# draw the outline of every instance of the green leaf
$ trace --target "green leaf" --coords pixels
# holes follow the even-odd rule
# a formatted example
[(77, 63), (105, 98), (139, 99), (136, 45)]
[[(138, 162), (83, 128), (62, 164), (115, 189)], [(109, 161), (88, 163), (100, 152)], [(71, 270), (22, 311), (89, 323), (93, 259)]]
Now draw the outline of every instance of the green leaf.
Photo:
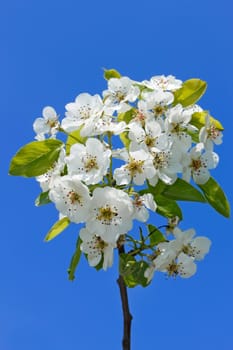
[(38, 197), (37, 197), (35, 201), (35, 205), (38, 206), (44, 205), (50, 203), (51, 203), (51, 201), (49, 197), (49, 191), (45, 191), (47, 192), (41, 192)]
[(135, 109), (133, 108), (129, 110), (124, 113), (119, 113), (117, 118), (119, 122), (124, 121), (127, 125), (130, 122), (135, 115)]
[(113, 69), (108, 69), (110, 70), (104, 69), (104, 77), (107, 81), (108, 80), (112, 78), (120, 78), (121, 76), (121, 75), (117, 70)]
[(61, 219), (54, 224), (47, 234), (44, 240), (45, 241), (47, 242), (53, 239), (59, 235), (59, 234), (65, 230), (70, 223), (70, 220), (66, 217), (65, 217)]
[(150, 241), (150, 245), (153, 247), (162, 242), (165, 242), (166, 240), (164, 236), (160, 230), (156, 227), (150, 224), (149, 223), (148, 228)]
[(131, 141), (128, 137), (128, 132), (123, 132), (119, 135), (122, 142), (127, 149), (128, 149)]
[[(199, 129), (206, 125), (206, 116), (208, 113), (207, 111), (203, 111), (201, 112), (196, 112), (192, 114), (192, 117), (190, 123), (195, 126)], [(216, 119), (211, 116), (210, 115), (210, 120), (211, 124), (212, 124), (219, 130), (224, 130), (224, 128), (220, 122)]]
[(197, 131), (193, 131), (187, 130), (187, 132), (186, 130), (187, 134), (191, 136), (193, 142), (195, 143), (199, 143), (199, 131), (195, 130)]
[[(124, 113), (120, 113), (117, 118), (119, 122), (123, 121), (128, 124), (132, 119), (135, 113), (135, 109), (133, 108), (128, 111)], [(127, 149), (128, 149), (131, 141), (128, 137), (128, 132), (123, 132), (119, 135), (122, 142)]]
[(149, 192), (147, 193), (151, 193), (155, 196), (161, 194), (166, 186), (166, 184), (162, 181), (160, 179), (154, 187), (150, 185), (148, 185)]
[(80, 128), (70, 133), (69, 133), (66, 144), (66, 154), (68, 155), (70, 153), (70, 149), (72, 145), (77, 143), (84, 144), (86, 143), (87, 137), (82, 137), (80, 134), (80, 132), (82, 128), (82, 125)]
[(204, 193), (205, 197), (209, 203), (215, 210), (221, 214), (226, 217), (230, 217), (230, 205), (226, 196), (224, 192), (218, 183), (212, 178), (210, 178), (206, 183), (202, 185), (198, 185)]
[(38, 176), (43, 174), (47, 172), (54, 164), (58, 158), (61, 148), (63, 144), (61, 141), (53, 139), (50, 139), (42, 141), (35, 141), (28, 144), (22, 147), (16, 154), (12, 159), (10, 166), (9, 173), (11, 175), (17, 176), (32, 177)]
[(151, 186), (148, 181), (147, 184), (148, 188), (139, 191), (137, 192), (141, 195), (143, 195), (147, 193), (151, 193), (154, 197), (162, 193), (165, 187), (166, 187), (165, 183), (160, 180), (159, 180), (155, 186)]
[(162, 195), (170, 199), (171, 199), (183, 201), (206, 202), (205, 198), (204, 197), (201, 192), (200, 192), (194, 187), (190, 184), (183, 180), (179, 178), (178, 178), (174, 184), (170, 185), (166, 185), (163, 191), (162, 190)]
[(137, 87), (138, 87), (140, 91), (140, 95), (139, 98), (141, 98), (141, 94), (144, 92), (153, 92), (154, 90), (150, 88), (148, 88), (148, 87), (144, 85), (139, 83), (134, 83), (136, 84), (132, 84)]
[(207, 83), (206, 82), (199, 79), (192, 79), (188, 80), (183, 83), (181, 88), (175, 91), (174, 92), (174, 100), (173, 105), (177, 105), (178, 103), (182, 104), (182, 106), (186, 107), (191, 105), (197, 102), (205, 92), (207, 87)]
[(77, 241), (75, 253), (74, 253), (70, 263), (69, 269), (68, 270), (69, 280), (73, 281), (75, 278), (75, 272), (81, 257), (82, 252), (80, 248), (82, 240), (81, 242), (81, 240), (79, 236)]
[(119, 269), (120, 275), (122, 276), (127, 287), (132, 288), (138, 285), (145, 287), (149, 284), (147, 280), (144, 276), (145, 271), (148, 267), (148, 264), (144, 261), (136, 261), (134, 257), (133, 257), (128, 254), (120, 254)]
[(161, 215), (166, 217), (167, 218), (172, 218), (176, 216), (178, 216), (181, 220), (182, 218), (182, 212), (175, 200), (169, 199), (164, 196), (160, 194), (153, 197), (157, 205), (157, 207), (156, 211)]

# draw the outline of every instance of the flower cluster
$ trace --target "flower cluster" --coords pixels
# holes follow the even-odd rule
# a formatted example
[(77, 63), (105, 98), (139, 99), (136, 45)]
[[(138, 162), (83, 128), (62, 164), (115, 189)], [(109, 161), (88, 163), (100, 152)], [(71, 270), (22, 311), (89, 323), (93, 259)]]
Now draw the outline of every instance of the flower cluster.
[(208, 253), (210, 248), (211, 242), (208, 238), (204, 237), (198, 237), (193, 239), (195, 232), (192, 228), (186, 231), (182, 231), (177, 227), (175, 227), (173, 233), (175, 239), (168, 242), (159, 243), (155, 252), (155, 256), (152, 261), (150, 266), (145, 272), (145, 276), (150, 280), (151, 280), (155, 271), (159, 271), (166, 272), (170, 276), (175, 276), (179, 275), (184, 278), (191, 277), (196, 271), (196, 266), (194, 262), (196, 260), (198, 261), (203, 259), (206, 253)]
[[(49, 201), (54, 203), (61, 217), (66, 218), (72, 223), (81, 224), (80, 235), (80, 249), (86, 256), (91, 267), (100, 265), (104, 270), (112, 265), (114, 250), (129, 243), (130, 249), (127, 253), (133, 257), (137, 256), (145, 261), (144, 276), (149, 283), (155, 271), (162, 271), (171, 276), (191, 277), (196, 271), (195, 260), (201, 260), (209, 250), (210, 242), (206, 237), (193, 238), (194, 230), (181, 231), (176, 225), (172, 228), (173, 238), (169, 241), (167, 235), (160, 232), (160, 238), (155, 245), (150, 243), (151, 231), (146, 237), (141, 233), (140, 241), (131, 233), (136, 221), (142, 222), (148, 230), (149, 221), (157, 218), (155, 212), (161, 213), (161, 192), (157, 188), (171, 188), (178, 181), (183, 184), (193, 182), (200, 186), (206, 184), (210, 178), (210, 170), (218, 166), (219, 158), (213, 147), (222, 142), (222, 129), (221, 124), (195, 103), (205, 91), (205, 84), (201, 80), (195, 79), (183, 82), (172, 76), (155, 76), (150, 79), (139, 82), (123, 76), (113, 70), (113, 75), (108, 78), (108, 85), (101, 95), (79, 94), (74, 101), (66, 104), (64, 118), (59, 121), (58, 115), (52, 107), (44, 107), (41, 118), (36, 119), (33, 126), (38, 142), (50, 139), (56, 140), (58, 133), (65, 133), (68, 137), (66, 143), (60, 149), (57, 159), (45, 173), (36, 176), (43, 193), (47, 193)], [(167, 218), (171, 219), (176, 213), (167, 212)]]

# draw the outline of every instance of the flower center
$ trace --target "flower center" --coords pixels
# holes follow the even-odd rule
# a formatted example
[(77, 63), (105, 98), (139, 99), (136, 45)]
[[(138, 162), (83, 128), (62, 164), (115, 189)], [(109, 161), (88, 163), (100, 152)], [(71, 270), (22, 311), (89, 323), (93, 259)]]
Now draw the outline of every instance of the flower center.
[(97, 249), (102, 250), (109, 245), (100, 238), (101, 237), (96, 237), (96, 241), (95, 246)]
[(188, 245), (186, 246), (184, 246), (182, 250), (185, 254), (191, 256), (195, 258), (196, 255), (200, 254), (201, 250), (194, 246)]
[(178, 270), (179, 267), (177, 263), (176, 262), (172, 262), (167, 268), (168, 275), (171, 276), (175, 276), (173, 277), (177, 276), (179, 271)]
[(214, 125), (211, 125), (210, 128), (207, 129), (208, 137), (215, 140), (220, 134), (219, 130), (217, 129), (216, 128)]
[(154, 107), (154, 112), (156, 116), (160, 116), (164, 114), (165, 110), (164, 106), (158, 105)]
[(154, 146), (155, 140), (156, 139), (150, 136), (148, 134), (145, 139), (145, 143), (149, 148)]
[(186, 254), (186, 255), (190, 255), (190, 246), (186, 245), (184, 245), (182, 249), (182, 252)]
[(85, 120), (89, 118), (90, 116), (91, 110), (91, 106), (90, 108), (89, 104), (82, 106), (79, 107), (79, 112), (81, 116), (82, 117), (80, 118)]
[(153, 164), (156, 169), (159, 169), (167, 166), (168, 162), (168, 155), (164, 152), (159, 152), (157, 153), (153, 153), (154, 158), (153, 160)]
[(99, 169), (97, 162), (96, 156), (92, 156), (88, 155), (86, 160), (84, 166), (87, 172), (91, 171), (93, 169)]
[(99, 208), (99, 213), (96, 218), (106, 224), (110, 224), (110, 223), (114, 217), (118, 215), (118, 214), (115, 207), (115, 212), (111, 207), (107, 205), (104, 207)]
[(68, 196), (71, 202), (71, 204), (75, 204), (73, 203), (78, 202), (80, 205), (81, 201), (81, 196), (74, 191), (70, 191), (68, 194)]
[(115, 94), (116, 99), (120, 102), (124, 100), (125, 96), (123, 92), (121, 91), (117, 91)]
[(141, 208), (143, 205), (143, 201), (139, 196), (135, 196), (134, 204), (137, 208)]
[(200, 159), (195, 160), (194, 158), (192, 161), (191, 167), (196, 171), (198, 170), (202, 167), (202, 163)]
[(182, 129), (179, 123), (172, 123), (172, 128), (171, 132), (175, 133), (179, 133)]
[(132, 159), (126, 167), (129, 171), (131, 175), (132, 176), (133, 176), (137, 173), (143, 173), (143, 171), (142, 167), (144, 163), (144, 161), (140, 160), (136, 161), (135, 159)]
[(56, 120), (49, 120), (46, 122), (47, 126), (48, 124), (50, 128), (54, 128), (58, 126), (58, 121)]

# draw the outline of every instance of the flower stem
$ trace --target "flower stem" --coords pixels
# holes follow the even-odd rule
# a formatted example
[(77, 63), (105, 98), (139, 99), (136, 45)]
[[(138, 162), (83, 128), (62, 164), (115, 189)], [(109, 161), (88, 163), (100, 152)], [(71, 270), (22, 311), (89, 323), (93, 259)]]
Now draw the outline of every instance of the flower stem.
[[(123, 319), (123, 333), (122, 346), (122, 350), (130, 350), (131, 346), (131, 322), (133, 317), (132, 316), (129, 309), (128, 295), (127, 291), (127, 287), (125, 284), (123, 277), (119, 274), (117, 281), (120, 291), (121, 301), (122, 305)], [(119, 255), (125, 252), (123, 244), (122, 246), (118, 248)]]

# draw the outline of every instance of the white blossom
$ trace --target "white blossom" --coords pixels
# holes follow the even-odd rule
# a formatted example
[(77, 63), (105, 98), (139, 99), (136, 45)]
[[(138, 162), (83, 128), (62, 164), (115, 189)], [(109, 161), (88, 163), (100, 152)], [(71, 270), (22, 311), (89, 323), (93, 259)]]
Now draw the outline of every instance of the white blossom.
[(146, 270), (144, 274), (145, 278), (147, 278), (148, 282), (152, 279), (155, 271), (166, 272), (167, 272), (169, 268), (174, 262), (176, 258), (179, 251), (175, 241), (169, 241), (171, 242), (167, 242), (159, 243), (157, 246), (156, 257), (151, 261), (150, 265)]
[(119, 168), (115, 169), (113, 176), (119, 186), (120, 185), (129, 184), (131, 181), (137, 185), (143, 185), (146, 179), (152, 178), (155, 174), (155, 169), (154, 169), (151, 155), (144, 149), (135, 143), (131, 143), (130, 146), (128, 163)]
[(157, 250), (155, 254), (155, 258), (151, 261), (150, 265), (145, 272), (145, 277), (150, 281), (153, 277), (155, 271), (165, 272), (169, 276), (174, 276), (174, 277), (178, 275), (183, 278), (188, 278), (192, 276), (196, 271), (196, 267), (195, 260), (202, 260), (209, 251), (210, 246), (211, 242), (208, 238), (204, 237), (199, 237), (193, 238), (195, 234), (195, 229), (189, 229), (185, 231), (180, 230), (177, 226), (172, 230), (175, 238), (171, 241), (159, 243), (157, 246)]
[(83, 125), (84, 131), (86, 127), (88, 130), (90, 126), (93, 122), (96, 117), (101, 115), (103, 108), (103, 104), (100, 96), (97, 94), (93, 96), (87, 93), (81, 93), (76, 97), (75, 102), (69, 103), (65, 106), (67, 111), (65, 117), (62, 121), (61, 126), (66, 132), (71, 132), (78, 129)]
[(169, 249), (160, 252), (157, 258), (153, 259), (151, 266), (145, 272), (145, 277), (148, 278), (148, 282), (152, 278), (155, 271), (165, 272), (168, 276), (175, 277), (178, 275), (183, 278), (188, 278), (195, 274), (196, 270), (196, 265), (194, 262), (193, 258), (187, 255), (182, 252), (177, 256), (175, 250)]
[(36, 119), (33, 124), (33, 128), (36, 134), (37, 134), (35, 138), (40, 141), (45, 139), (45, 135), (51, 136), (53, 138), (55, 137), (57, 132), (58, 132), (59, 126), (60, 124), (58, 120), (58, 116), (54, 108), (49, 106), (46, 107), (42, 109), (42, 117), (36, 118)]
[(111, 150), (105, 148), (103, 144), (97, 139), (93, 138), (89, 138), (86, 142), (86, 145), (75, 143), (77, 144), (72, 145), (70, 151), (70, 155), (66, 157), (66, 161), (68, 169), (68, 173), (71, 175), (77, 175), (78, 178), (86, 183), (87, 185), (92, 184), (96, 184), (100, 182), (106, 174), (108, 170), (110, 164)]
[(108, 80), (108, 89), (104, 91), (103, 92), (104, 102), (108, 107), (112, 107), (119, 112), (124, 112), (131, 108), (132, 107), (128, 106), (127, 102), (133, 102), (136, 100), (140, 93), (140, 89), (136, 86), (135, 86), (133, 81), (127, 77), (122, 77), (120, 78), (112, 78)]
[(116, 243), (108, 243), (94, 233), (92, 233), (85, 228), (80, 229), (80, 237), (82, 241), (81, 246), (81, 251), (86, 254), (87, 254), (87, 258), (90, 265), (91, 266), (97, 266), (100, 262), (103, 256), (103, 269), (106, 270), (107, 268), (112, 266), (113, 262), (113, 253), (115, 246), (116, 248)]
[(223, 135), (221, 131), (218, 129), (217, 128), (213, 122), (211, 122), (210, 116), (208, 113), (206, 116), (206, 122), (205, 126), (202, 127), (199, 134), (199, 140), (204, 144), (206, 149), (213, 152), (214, 144), (218, 145), (222, 143), (222, 139)]
[(70, 219), (70, 221), (77, 223), (84, 222), (88, 217), (91, 200), (89, 193), (88, 187), (86, 186), (80, 181), (78, 176), (74, 175), (74, 176), (67, 175), (55, 179), (53, 186), (49, 193), (49, 197), (51, 201), (55, 203), (57, 210)]
[(157, 148), (153, 148), (151, 149), (151, 153), (153, 157), (153, 164), (155, 169), (155, 173), (154, 177), (149, 179), (150, 185), (155, 186), (160, 178), (164, 183), (168, 184), (172, 184), (176, 181), (177, 177), (177, 173), (182, 172), (181, 159), (181, 155), (178, 148), (172, 147), (171, 147), (163, 150), (161, 150)]
[(159, 123), (155, 120), (153, 119), (154, 120), (150, 120), (145, 124), (145, 128), (142, 127), (139, 123), (135, 122), (133, 122), (128, 125), (129, 129), (129, 133), (128, 135), (129, 139), (133, 141), (134, 143), (143, 144), (148, 150), (152, 148), (157, 146), (158, 139), (161, 134), (161, 127)]
[(51, 169), (50, 169), (44, 174), (36, 177), (36, 179), (39, 183), (42, 190), (44, 192), (48, 191), (49, 189), (53, 187), (54, 182), (56, 178), (61, 176), (62, 172), (64, 171), (65, 163), (65, 152), (64, 148), (62, 148), (59, 155), (58, 159), (53, 165)]
[(191, 120), (192, 113), (193, 112), (188, 109), (183, 108), (181, 104), (178, 104), (174, 107), (173, 107), (166, 111), (166, 119), (167, 131), (176, 130), (177, 130), (177, 128), (182, 130), (185, 128), (187, 128), (187, 126)]
[(194, 181), (198, 184), (204, 184), (209, 180), (210, 176), (209, 169), (214, 169), (218, 165), (219, 159), (218, 155), (211, 151), (205, 150), (203, 143), (199, 143), (191, 149), (190, 153), (186, 155), (183, 159), (184, 168), (183, 171), (183, 179), (189, 182), (192, 175)]
[(141, 83), (151, 89), (161, 89), (165, 91), (173, 91), (179, 89), (182, 85), (182, 81), (178, 79), (171, 75), (166, 76), (162, 75), (158, 76), (154, 76), (148, 81), (146, 80)]
[(174, 240), (171, 240), (173, 241), (159, 243), (157, 246), (158, 251), (156, 252), (158, 253), (157, 257), (153, 260), (153, 264), (155, 269), (162, 272), (166, 272), (168, 268), (173, 262), (176, 258), (180, 251), (180, 248), (178, 242)]
[(110, 243), (112, 242), (116, 242), (118, 238), (121, 234), (127, 233), (132, 227), (132, 223), (133, 215), (134, 211), (132, 202), (129, 196), (123, 191), (108, 186), (103, 188), (97, 188), (94, 190), (88, 217), (86, 222), (86, 226), (89, 231), (94, 233), (102, 238), (106, 242)]
[[(197, 269), (196, 265), (193, 260), (190, 256), (188, 256), (182, 252), (183, 253), (180, 253), (177, 259), (177, 263), (175, 269), (177, 269), (178, 270), (174, 270), (174, 274), (178, 274), (183, 278), (188, 278), (192, 276), (196, 273), (196, 269)], [(173, 272), (172, 270), (171, 273)]]
[(152, 111), (155, 117), (158, 118), (165, 115), (165, 113), (168, 107), (172, 103), (174, 99), (174, 95), (170, 92), (164, 91), (160, 89), (152, 92), (144, 92), (142, 95), (143, 99), (145, 100), (147, 105), (147, 109)]
[(126, 127), (126, 123), (123, 121), (119, 122), (115, 121), (113, 117), (103, 114), (102, 116), (93, 120), (88, 129), (86, 127), (81, 130), (81, 135), (84, 136), (92, 136), (99, 135), (110, 132), (111, 133), (115, 135), (118, 135), (125, 131)]
[(185, 231), (180, 230), (178, 227), (174, 227), (173, 233), (180, 251), (181, 251), (197, 260), (202, 260), (204, 257), (209, 251), (211, 245), (211, 241), (206, 237), (198, 236), (200, 237), (193, 238), (195, 234), (195, 230), (194, 229), (190, 229)]
[(140, 221), (145, 222), (149, 219), (149, 213), (147, 209), (151, 209), (150, 210), (155, 212), (157, 207), (157, 206), (151, 193), (150, 193), (139, 196), (135, 196), (135, 198), (133, 202), (134, 210), (134, 218)]

